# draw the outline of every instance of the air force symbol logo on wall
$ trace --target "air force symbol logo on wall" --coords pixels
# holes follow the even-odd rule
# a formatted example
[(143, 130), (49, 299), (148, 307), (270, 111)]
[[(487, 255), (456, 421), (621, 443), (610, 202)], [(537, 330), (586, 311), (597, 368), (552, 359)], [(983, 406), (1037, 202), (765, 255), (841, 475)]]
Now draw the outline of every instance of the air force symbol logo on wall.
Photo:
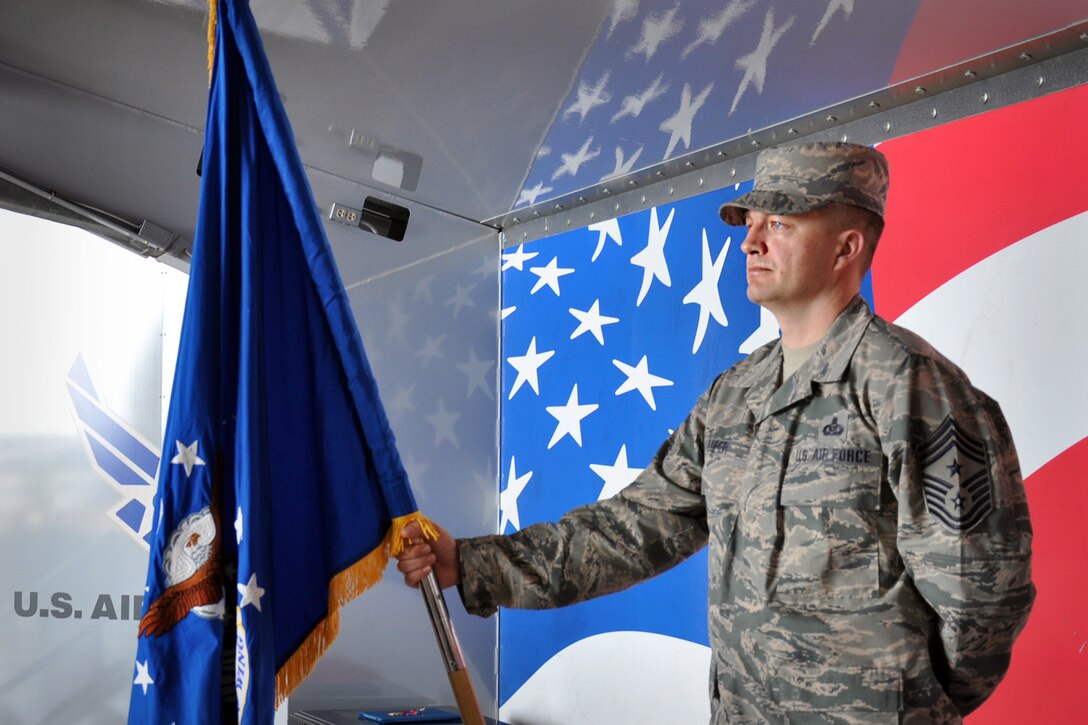
[(964, 433), (950, 416), (930, 435), (921, 448), (919, 457), (923, 473), (925, 499), (928, 511), (946, 528), (957, 533), (966, 532), (983, 520), (993, 510), (992, 489), (986, 449), (981, 441)]
[(91, 466), (117, 493), (118, 501), (107, 513), (110, 519), (145, 550), (149, 549), (152, 526), (153, 500), (158, 487), (157, 474), (160, 461), (160, 450), (158, 446), (142, 437), (135, 429), (106, 406), (95, 387), (82, 355), (78, 355), (69, 370), (66, 381), (73, 417)]

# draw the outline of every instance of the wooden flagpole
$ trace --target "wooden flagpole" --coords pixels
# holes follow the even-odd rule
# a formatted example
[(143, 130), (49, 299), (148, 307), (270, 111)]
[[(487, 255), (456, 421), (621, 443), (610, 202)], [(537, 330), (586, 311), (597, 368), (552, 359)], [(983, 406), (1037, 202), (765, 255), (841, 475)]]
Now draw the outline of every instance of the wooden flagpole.
[(449, 679), (463, 723), (467, 725), (486, 725), (483, 717), (455, 633), (442, 592), (433, 569), (421, 583), (421, 588), (440, 651), (444, 660)]

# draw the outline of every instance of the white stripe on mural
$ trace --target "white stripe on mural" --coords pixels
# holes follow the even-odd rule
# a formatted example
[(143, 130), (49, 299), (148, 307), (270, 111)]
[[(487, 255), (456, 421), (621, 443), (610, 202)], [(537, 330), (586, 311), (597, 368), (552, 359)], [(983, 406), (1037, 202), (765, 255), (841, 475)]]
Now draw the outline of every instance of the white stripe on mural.
[(895, 322), (921, 335), (968, 373), (974, 384), (1000, 403), (1014, 437), (1025, 478), (1074, 444), (1088, 436), (1088, 382), (1082, 369), (1088, 356), (1088, 323), (1084, 320), (1088, 304), (1088, 286), (1084, 277), (1088, 266), (1088, 216), (1088, 211), (1049, 227), (1006, 248), (970, 268), (932, 292), (908, 310)]

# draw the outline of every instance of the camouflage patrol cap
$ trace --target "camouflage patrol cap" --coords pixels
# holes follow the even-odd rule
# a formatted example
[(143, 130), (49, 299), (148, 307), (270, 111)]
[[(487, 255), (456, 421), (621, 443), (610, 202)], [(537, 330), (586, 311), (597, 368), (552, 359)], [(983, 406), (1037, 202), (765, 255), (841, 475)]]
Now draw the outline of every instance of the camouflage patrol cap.
[(761, 152), (757, 159), (753, 190), (720, 207), (720, 216), (725, 223), (734, 226), (744, 226), (745, 212), (749, 209), (766, 213), (790, 215), (810, 211), (834, 202), (856, 206), (872, 211), (883, 218), (889, 180), (888, 162), (881, 152), (867, 146), (847, 143), (818, 142), (776, 147)]

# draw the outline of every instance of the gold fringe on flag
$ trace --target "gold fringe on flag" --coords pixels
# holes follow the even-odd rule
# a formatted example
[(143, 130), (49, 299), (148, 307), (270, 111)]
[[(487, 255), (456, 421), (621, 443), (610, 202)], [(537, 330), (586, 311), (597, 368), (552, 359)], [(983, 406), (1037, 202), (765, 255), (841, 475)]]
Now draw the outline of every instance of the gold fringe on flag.
[(207, 59), (209, 86), (211, 85), (214, 64), (216, 31), (217, 21), (217, 0), (209, 0), (209, 19), (207, 35), (208, 48)]
[(329, 585), (328, 615), (318, 623), (299, 647), (277, 672), (275, 704), (277, 708), (310, 673), (318, 660), (337, 637), (339, 630), (339, 611), (341, 607), (380, 581), (389, 561), (403, 550), (404, 544), (401, 534), (406, 526), (414, 521), (419, 524), (427, 541), (438, 539), (438, 530), (430, 520), (418, 512), (393, 519), (381, 545), (347, 569), (334, 576)]

